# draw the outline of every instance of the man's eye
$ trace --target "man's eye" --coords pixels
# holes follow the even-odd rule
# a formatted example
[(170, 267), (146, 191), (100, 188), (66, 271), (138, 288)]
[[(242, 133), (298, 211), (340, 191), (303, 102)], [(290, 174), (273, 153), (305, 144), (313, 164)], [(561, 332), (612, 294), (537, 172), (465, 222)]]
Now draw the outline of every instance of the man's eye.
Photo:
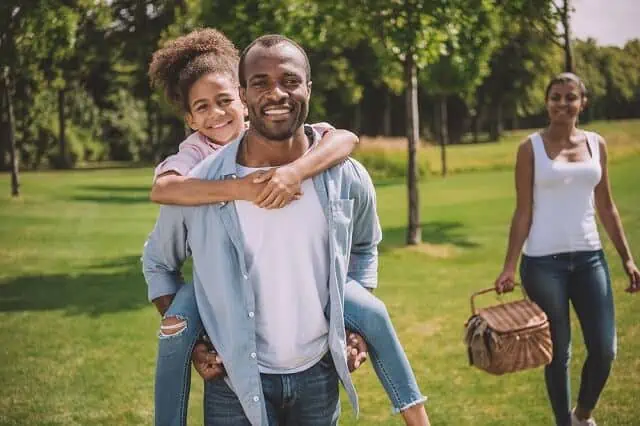
[(288, 79), (284, 81), (287, 86), (295, 86), (299, 84), (299, 81), (296, 79)]
[(230, 99), (223, 99), (219, 101), (219, 104), (222, 106), (230, 105), (229, 104), (233, 101)]
[(264, 81), (256, 81), (251, 84), (253, 88), (261, 88), (266, 86), (266, 82)]

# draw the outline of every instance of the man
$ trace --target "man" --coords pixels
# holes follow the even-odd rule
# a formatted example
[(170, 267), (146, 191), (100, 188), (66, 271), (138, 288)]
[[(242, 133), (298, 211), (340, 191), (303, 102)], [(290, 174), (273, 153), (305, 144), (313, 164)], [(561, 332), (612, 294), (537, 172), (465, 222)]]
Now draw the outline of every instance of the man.
[[(364, 168), (353, 160), (348, 160), (313, 179), (303, 182), (301, 198), (283, 209), (265, 210), (243, 201), (188, 208), (162, 206), (157, 223), (145, 247), (143, 261), (149, 286), (171, 294), (179, 286), (178, 271), (190, 251), (193, 258), (194, 284), (202, 322), (225, 367), (227, 378), (205, 382), (205, 423), (211, 425), (334, 425), (339, 417), (338, 380), (342, 382), (356, 413), (358, 404), (345, 353), (346, 339), (343, 315), (343, 291), (346, 278), (369, 283), (377, 279), (377, 247), (381, 233), (376, 213), (374, 188)], [(307, 117), (311, 86), (309, 62), (305, 53), (295, 42), (278, 35), (260, 37), (244, 50), (240, 60), (240, 96), (248, 110), (250, 127), (240, 139), (227, 146), (217, 157), (205, 159), (190, 175), (203, 179), (233, 179), (263, 168), (282, 166), (305, 154), (318, 138), (304, 123)]]

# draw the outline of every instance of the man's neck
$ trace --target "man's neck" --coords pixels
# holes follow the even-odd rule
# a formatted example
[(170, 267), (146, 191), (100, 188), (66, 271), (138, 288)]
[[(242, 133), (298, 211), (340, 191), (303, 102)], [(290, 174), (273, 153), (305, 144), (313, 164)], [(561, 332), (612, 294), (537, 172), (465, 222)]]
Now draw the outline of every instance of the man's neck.
[(250, 127), (247, 131), (239, 149), (237, 160), (239, 164), (248, 167), (268, 167), (281, 166), (293, 162), (304, 154), (310, 146), (310, 142), (304, 131), (304, 127), (300, 126), (290, 139), (274, 141), (266, 138)]

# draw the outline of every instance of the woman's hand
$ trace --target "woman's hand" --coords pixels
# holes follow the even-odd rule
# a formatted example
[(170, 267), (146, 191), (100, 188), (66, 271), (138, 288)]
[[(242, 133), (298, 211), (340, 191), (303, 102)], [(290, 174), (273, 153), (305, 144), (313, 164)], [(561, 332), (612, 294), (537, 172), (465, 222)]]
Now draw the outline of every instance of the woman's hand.
[(284, 207), (292, 201), (300, 198), (302, 194), (301, 189), (301, 176), (292, 165), (288, 165), (272, 169), (255, 178), (253, 183), (260, 184), (265, 184), (264, 188), (254, 201), (255, 204), (262, 208), (271, 209)]
[(504, 269), (500, 274), (495, 281), (494, 286), (497, 293), (500, 294), (512, 291), (515, 285), (515, 273), (513, 269)]
[(624, 268), (629, 278), (629, 287), (625, 290), (629, 293), (635, 293), (640, 291), (640, 272), (635, 264), (633, 260), (629, 260), (624, 263)]

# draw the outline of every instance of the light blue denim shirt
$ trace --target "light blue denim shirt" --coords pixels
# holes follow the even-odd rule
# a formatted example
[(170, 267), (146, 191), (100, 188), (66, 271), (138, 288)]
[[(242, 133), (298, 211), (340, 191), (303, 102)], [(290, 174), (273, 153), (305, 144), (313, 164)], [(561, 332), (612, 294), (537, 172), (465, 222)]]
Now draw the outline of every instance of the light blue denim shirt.
[[(242, 233), (234, 202), (194, 207), (162, 206), (156, 224), (145, 245), (143, 256), (143, 269), (148, 288), (148, 299), (176, 293), (183, 282), (180, 272), (181, 267), (188, 255), (193, 257), (193, 279), (198, 307), (202, 321), (225, 366), (230, 384), (236, 393), (252, 425), (268, 425), (256, 355), (255, 295), (252, 286), (248, 281)], [(353, 159), (347, 160), (312, 179), (328, 222), (330, 267), (329, 276), (329, 303), (325, 311), (329, 321), (329, 346), (337, 371), (356, 414), (358, 410), (358, 399), (347, 367), (344, 316), (344, 287), (347, 280), (353, 280), (368, 288), (377, 287), (378, 245), (382, 237), (376, 209), (375, 191), (371, 179), (363, 166)], [(216, 155), (208, 157), (189, 173), (192, 177), (210, 180), (236, 178), (236, 159), (242, 135)]]

